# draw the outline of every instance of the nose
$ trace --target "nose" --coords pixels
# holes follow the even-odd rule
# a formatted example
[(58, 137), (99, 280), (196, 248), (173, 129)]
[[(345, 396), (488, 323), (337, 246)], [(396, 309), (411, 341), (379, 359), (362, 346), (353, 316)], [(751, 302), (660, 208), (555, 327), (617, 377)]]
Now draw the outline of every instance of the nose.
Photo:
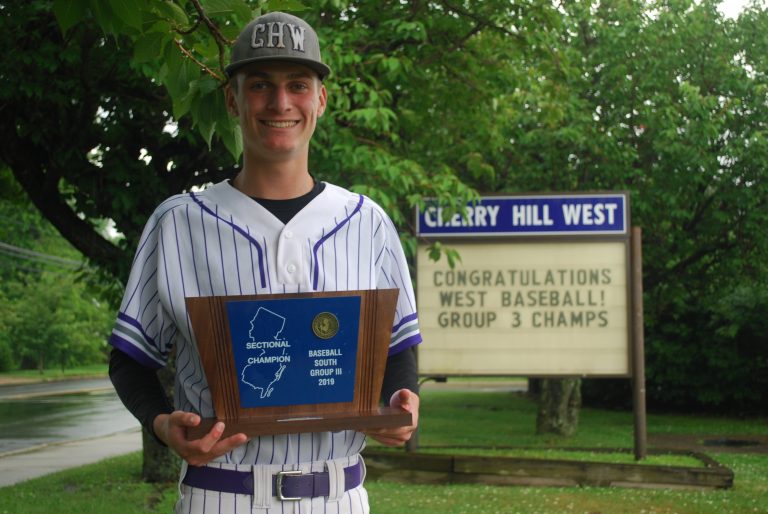
[(269, 107), (272, 110), (276, 112), (284, 112), (288, 110), (290, 105), (288, 93), (286, 89), (282, 87), (277, 87), (273, 89), (272, 94), (270, 98)]

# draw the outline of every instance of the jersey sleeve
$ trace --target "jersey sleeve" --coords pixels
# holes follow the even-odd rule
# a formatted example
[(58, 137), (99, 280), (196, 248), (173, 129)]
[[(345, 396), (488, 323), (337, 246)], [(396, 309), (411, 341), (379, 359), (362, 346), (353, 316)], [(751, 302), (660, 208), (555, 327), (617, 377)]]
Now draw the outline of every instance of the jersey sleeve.
[(176, 332), (175, 324), (171, 323), (161, 301), (159, 293), (159, 275), (158, 265), (162, 260), (162, 217), (156, 212), (147, 223), (140, 240), (114, 327), (109, 340), (111, 345), (147, 367), (159, 369), (165, 366), (173, 338)]
[(414, 293), (408, 265), (397, 230), (390, 218), (381, 210), (382, 221), (383, 241), (384, 247), (379, 260), (378, 279), (378, 287), (397, 288), (399, 292), (389, 351), (389, 355), (394, 355), (410, 347), (420, 343), (422, 339), (419, 326)]

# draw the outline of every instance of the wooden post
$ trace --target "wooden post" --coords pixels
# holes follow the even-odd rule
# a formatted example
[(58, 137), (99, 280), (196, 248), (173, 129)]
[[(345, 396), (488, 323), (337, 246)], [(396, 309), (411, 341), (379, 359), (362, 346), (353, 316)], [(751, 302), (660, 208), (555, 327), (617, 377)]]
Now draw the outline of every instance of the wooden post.
[(643, 460), (647, 454), (646, 392), (645, 384), (643, 306), (642, 267), (642, 237), (641, 228), (632, 226), (630, 243), (631, 247), (632, 310), (632, 371), (634, 418), (634, 452), (636, 460)]

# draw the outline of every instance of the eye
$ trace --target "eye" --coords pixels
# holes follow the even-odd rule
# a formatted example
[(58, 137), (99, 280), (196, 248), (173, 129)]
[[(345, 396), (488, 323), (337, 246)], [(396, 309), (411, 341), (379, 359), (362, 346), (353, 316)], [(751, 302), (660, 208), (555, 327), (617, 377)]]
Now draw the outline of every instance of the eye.
[(309, 84), (308, 84), (304, 82), (295, 82), (290, 85), (291, 90), (298, 92), (303, 92), (309, 90)]
[(255, 80), (247, 84), (247, 88), (252, 91), (258, 91), (265, 90), (269, 88), (269, 83), (265, 81)]

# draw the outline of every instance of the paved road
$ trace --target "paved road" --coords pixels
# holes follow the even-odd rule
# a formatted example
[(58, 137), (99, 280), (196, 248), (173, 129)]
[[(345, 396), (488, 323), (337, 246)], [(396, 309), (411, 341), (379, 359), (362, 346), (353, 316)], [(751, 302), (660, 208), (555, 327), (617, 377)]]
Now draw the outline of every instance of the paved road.
[(129, 414), (115, 394), (108, 378), (0, 386), (0, 488), (47, 474), (139, 450), (141, 446), (141, 435), (138, 422)]
[(140, 450), (141, 446), (141, 433), (138, 428), (133, 430), (96, 438), (40, 446), (33, 450), (10, 454), (0, 455), (0, 487), (9, 486), (17, 483), (74, 467), (94, 463), (104, 459)]
[(22, 384), (4, 385), (0, 386), (0, 400), (19, 399), (60, 394), (68, 394), (77, 392), (81, 393), (99, 391), (108, 391), (113, 389), (111, 382), (108, 378), (95, 378), (93, 379), (87, 379), (69, 380)]
[(0, 387), (0, 455), (50, 444), (105, 436), (138, 428), (139, 424), (126, 410), (115, 393), (108, 379), (81, 380), (52, 383), (5, 386)]

